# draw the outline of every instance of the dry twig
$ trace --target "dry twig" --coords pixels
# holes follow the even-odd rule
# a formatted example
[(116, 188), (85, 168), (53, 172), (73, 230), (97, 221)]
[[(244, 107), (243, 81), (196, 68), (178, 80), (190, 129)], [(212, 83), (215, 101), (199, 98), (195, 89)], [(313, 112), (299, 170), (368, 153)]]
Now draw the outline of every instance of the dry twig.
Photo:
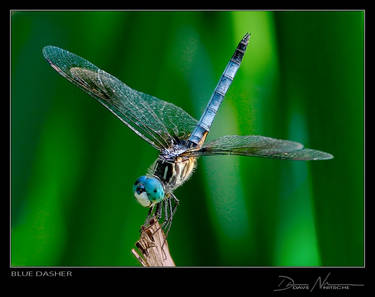
[(150, 225), (146, 227), (142, 226), (142, 230), (140, 238), (135, 244), (139, 251), (141, 255), (134, 249), (130, 250), (133, 254), (141, 264), (141, 265), (146, 267), (165, 266), (176, 266), (171, 256), (169, 251), (168, 244), (165, 238), (165, 235), (157, 219), (154, 216), (150, 221)]

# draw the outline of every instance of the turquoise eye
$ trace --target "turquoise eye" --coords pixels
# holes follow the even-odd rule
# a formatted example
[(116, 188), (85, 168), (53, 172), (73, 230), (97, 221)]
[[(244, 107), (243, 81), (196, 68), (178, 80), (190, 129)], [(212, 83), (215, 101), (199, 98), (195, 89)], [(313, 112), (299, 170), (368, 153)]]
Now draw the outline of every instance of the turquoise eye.
[(154, 178), (147, 178), (145, 184), (145, 189), (147, 193), (150, 200), (154, 202), (160, 202), (164, 197), (164, 191), (163, 187), (161, 183), (158, 179)]
[(141, 205), (145, 207), (149, 207), (156, 203), (161, 201), (164, 197), (164, 190), (163, 186), (159, 180), (152, 177), (142, 176), (137, 179), (133, 186), (133, 191), (135, 196), (137, 200)]

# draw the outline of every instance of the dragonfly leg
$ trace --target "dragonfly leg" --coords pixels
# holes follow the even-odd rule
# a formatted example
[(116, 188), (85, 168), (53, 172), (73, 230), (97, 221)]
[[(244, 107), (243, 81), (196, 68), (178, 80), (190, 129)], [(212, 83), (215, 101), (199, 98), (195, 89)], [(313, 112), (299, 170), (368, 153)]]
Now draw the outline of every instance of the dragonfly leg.
[(177, 198), (172, 192), (171, 195), (174, 199), (176, 203), (176, 206), (179, 205), (179, 199), (177, 199)]
[(172, 225), (172, 223), (173, 217), (176, 211), (179, 204), (179, 200), (177, 198), (173, 193), (172, 196), (173, 197), (175, 201), (175, 204), (172, 210), (172, 205), (170, 200), (171, 217), (170, 220)]
[(173, 212), (171, 198), (168, 199), (168, 203), (170, 214), (170, 216), (166, 225), (166, 237), (167, 237), (172, 224), (173, 216), (174, 213)]
[(156, 217), (158, 221), (161, 219), (162, 215), (162, 207), (163, 201), (161, 201), (161, 202), (157, 204), (156, 213)]
[(168, 205), (167, 200), (171, 199), (169, 197), (167, 198), (164, 200), (163, 199), (164, 207), (164, 220), (162, 224), (162, 228), (163, 227), (167, 224), (168, 218)]
[(148, 213), (148, 214), (145, 221), (144, 226), (148, 225), (152, 216), (152, 213), (154, 209), (155, 205), (154, 205), (150, 207)]
[[(172, 225), (173, 218), (179, 204), (179, 200), (172, 194), (171, 194), (175, 202), (175, 204), (173, 208), (172, 205), (172, 200), (170, 197), (168, 200), (168, 203), (170, 214), (169, 218), (165, 221), (165, 239), (162, 245), (162, 247), (163, 247), (165, 243), (168, 236), (168, 234)], [(165, 203), (166, 205), (167, 203), (167, 202)]]
[[(156, 218), (158, 222), (161, 219), (162, 215), (162, 210), (164, 201), (159, 202), (161, 203), (157, 203), (156, 208), (154, 215)], [(148, 215), (148, 219), (150, 222), (152, 215), (151, 216), (152, 211), (150, 210)], [(154, 231), (157, 232), (161, 227)]]

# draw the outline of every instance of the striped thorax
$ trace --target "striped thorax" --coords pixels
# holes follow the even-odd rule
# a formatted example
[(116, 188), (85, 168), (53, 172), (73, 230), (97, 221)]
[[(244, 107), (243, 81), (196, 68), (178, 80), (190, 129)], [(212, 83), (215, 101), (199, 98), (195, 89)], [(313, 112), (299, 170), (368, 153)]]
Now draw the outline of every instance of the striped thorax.
[(151, 167), (149, 173), (159, 178), (163, 182), (166, 192), (170, 192), (180, 186), (189, 179), (193, 172), (196, 166), (196, 157), (177, 157), (173, 160), (168, 160), (160, 156), (154, 163)]

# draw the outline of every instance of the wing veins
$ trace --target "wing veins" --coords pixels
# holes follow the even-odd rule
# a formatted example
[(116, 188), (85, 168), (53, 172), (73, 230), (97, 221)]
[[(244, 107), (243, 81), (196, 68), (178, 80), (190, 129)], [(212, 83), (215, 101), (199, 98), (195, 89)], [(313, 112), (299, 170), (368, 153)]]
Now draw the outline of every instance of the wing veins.
[(206, 144), (199, 150), (194, 151), (194, 150), (186, 152), (185, 155), (199, 157), (199, 156), (222, 155), (233, 155), (254, 156), (259, 157), (293, 160), (324, 160), (333, 158), (332, 155), (321, 151), (305, 148), (300, 143), (288, 140), (284, 140), (261, 136), (248, 136), (228, 135), (219, 138)]
[(177, 139), (182, 140), (189, 136), (191, 132), (190, 128), (198, 122), (182, 109), (172, 104), (147, 94), (134, 90), (113, 76), (81, 57), (62, 49), (52, 46), (47, 46), (43, 48), (43, 55), (52, 67), (61, 75), (66, 79), (83, 90), (98, 101), (113, 113), (132, 130), (158, 150), (164, 149), (174, 144)]

